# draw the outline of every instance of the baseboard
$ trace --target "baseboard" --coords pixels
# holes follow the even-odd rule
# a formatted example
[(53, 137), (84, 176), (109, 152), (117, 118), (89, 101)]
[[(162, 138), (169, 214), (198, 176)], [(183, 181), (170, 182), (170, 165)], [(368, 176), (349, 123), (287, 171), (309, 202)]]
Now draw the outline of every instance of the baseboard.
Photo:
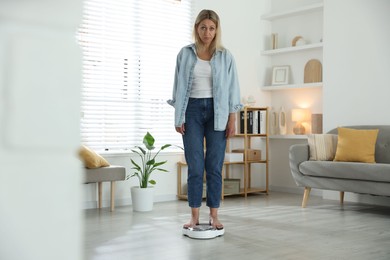
[[(303, 195), (304, 191), (304, 187), (288, 187), (276, 186), (270, 185), (269, 190), (270, 188), (270, 191), (282, 192), (286, 193), (297, 194)], [(313, 188), (310, 193), (310, 196), (317, 196), (322, 197), (323, 195), (323, 191), (318, 189), (315, 189)]]
[[(390, 197), (364, 194), (360, 194), (348, 192), (345, 192), (344, 201), (347, 202), (353, 202), (367, 204), (371, 205), (386, 206), (390, 206)], [(322, 199), (335, 200), (340, 201), (340, 191), (322, 190), (313, 188), (310, 193), (310, 196), (316, 196), (324, 198)], [(270, 185), (270, 191), (282, 192), (294, 194), (299, 194), (303, 195), (304, 187), (286, 187), (276, 186)]]
[[(154, 198), (154, 202), (158, 203), (159, 202), (163, 202), (177, 200), (177, 198), (176, 194), (170, 194), (166, 195), (156, 195)], [(132, 203), (131, 198), (126, 198), (122, 199), (116, 199), (115, 202), (115, 207), (126, 206), (132, 205)], [(98, 201), (84, 201), (83, 204), (83, 208), (81, 209), (90, 209), (97, 208)], [(110, 207), (110, 201), (108, 200), (103, 200), (102, 202), (102, 206), (103, 208), (108, 207)]]
[(97, 201), (85, 201), (84, 200), (82, 209), (88, 209), (97, 208)]
[[(115, 207), (126, 206), (131, 205), (131, 199), (129, 198), (125, 199), (119, 199), (115, 200)], [(83, 209), (92, 209), (97, 208), (98, 202), (96, 201), (85, 201), (83, 204)], [(102, 208), (110, 207), (110, 200), (103, 200), (102, 203)]]
[[(348, 192), (345, 192), (344, 201), (347, 202), (354, 202), (373, 205), (386, 206), (390, 206), (390, 197), (373, 195), (365, 194), (360, 194)], [(323, 197), (324, 199), (335, 200), (339, 200), (339, 192), (337, 191), (330, 191), (328, 190), (323, 192)]]
[(155, 202), (161, 202), (172, 201), (177, 200), (177, 195), (175, 194), (167, 194), (163, 195), (159, 195), (155, 196), (154, 201)]

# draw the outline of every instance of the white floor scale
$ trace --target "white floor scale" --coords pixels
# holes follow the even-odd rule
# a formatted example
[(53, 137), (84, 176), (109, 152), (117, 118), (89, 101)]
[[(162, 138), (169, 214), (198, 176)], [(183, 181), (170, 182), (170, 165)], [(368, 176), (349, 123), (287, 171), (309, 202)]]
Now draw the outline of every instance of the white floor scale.
[(223, 229), (225, 228), (219, 229), (213, 228), (211, 225), (207, 224), (199, 224), (194, 227), (187, 228), (183, 227), (182, 231), (185, 236), (196, 239), (210, 239), (218, 237), (223, 235), (225, 230)]

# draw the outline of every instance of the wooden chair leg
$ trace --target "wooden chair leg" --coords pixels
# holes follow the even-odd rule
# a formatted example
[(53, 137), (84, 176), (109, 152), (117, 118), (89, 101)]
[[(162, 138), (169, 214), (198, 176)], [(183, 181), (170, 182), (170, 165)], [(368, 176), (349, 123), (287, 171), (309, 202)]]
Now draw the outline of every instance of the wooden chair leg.
[(111, 187), (110, 202), (110, 210), (113, 211), (114, 211), (115, 205), (115, 181), (111, 181)]
[(340, 204), (343, 204), (344, 202), (344, 192), (342, 191), (340, 191)]
[(98, 208), (102, 208), (102, 182), (98, 182)]
[(303, 199), (302, 204), (302, 208), (305, 208), (307, 204), (308, 199), (310, 194), (311, 188), (309, 187), (305, 187)]

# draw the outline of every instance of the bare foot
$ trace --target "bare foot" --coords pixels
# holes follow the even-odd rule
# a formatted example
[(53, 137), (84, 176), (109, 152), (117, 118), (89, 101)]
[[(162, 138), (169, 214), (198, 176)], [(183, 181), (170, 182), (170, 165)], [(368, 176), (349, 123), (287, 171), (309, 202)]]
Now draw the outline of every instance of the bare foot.
[(183, 225), (183, 228), (187, 229), (190, 228), (194, 227), (199, 224), (199, 208), (191, 208), (191, 218), (189, 222)]
[(194, 218), (191, 218), (189, 222), (183, 225), (183, 229), (184, 228), (186, 229), (196, 227), (194, 226), (199, 225), (199, 220)]
[(210, 215), (209, 222), (210, 225), (214, 228), (218, 230), (220, 230), (224, 228), (223, 224), (218, 220), (218, 217), (214, 217)]

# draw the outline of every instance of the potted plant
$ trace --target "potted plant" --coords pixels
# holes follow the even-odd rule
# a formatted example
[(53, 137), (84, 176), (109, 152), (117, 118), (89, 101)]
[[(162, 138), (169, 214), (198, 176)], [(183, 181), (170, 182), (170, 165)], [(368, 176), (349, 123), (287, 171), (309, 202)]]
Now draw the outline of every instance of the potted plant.
[(139, 155), (142, 162), (138, 163), (131, 159), (133, 173), (126, 178), (128, 179), (132, 177), (137, 177), (139, 181), (139, 186), (131, 187), (132, 206), (134, 211), (151, 211), (153, 208), (153, 186), (149, 186), (149, 184), (154, 185), (156, 184), (156, 180), (150, 179), (151, 175), (154, 171), (158, 171), (167, 172), (167, 170), (159, 167), (168, 161), (157, 161), (156, 159), (159, 153), (163, 150), (171, 146), (170, 144), (165, 144), (154, 154), (151, 153), (155, 148), (154, 146), (155, 140), (153, 136), (148, 132), (147, 132), (143, 139), (144, 147), (138, 146), (131, 150), (133, 152)]

